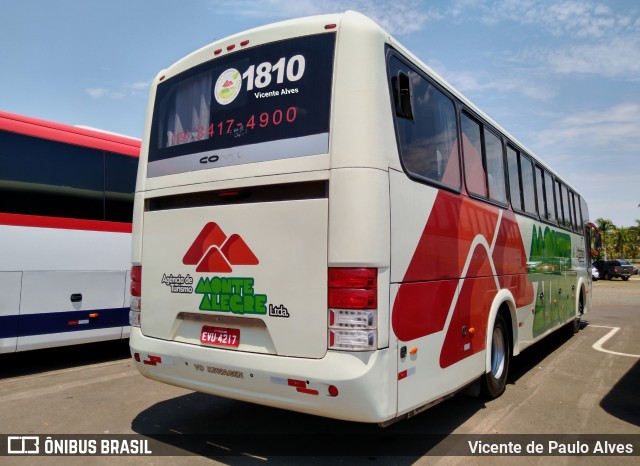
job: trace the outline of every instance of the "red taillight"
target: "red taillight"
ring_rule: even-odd
[[[135,297],[141,297],[141,289],[142,267],[140,266],[132,266],[131,271],[131,295]]]
[[[377,280],[378,270],[374,268],[328,268],[328,345],[330,349],[353,351],[363,351],[372,350],[377,347]]]
[[[614,266],[614,272],[618,273],[616,272],[618,272],[618,267],[616,266]]]
[[[377,287],[377,269],[373,268],[329,268],[328,279],[328,286],[331,288],[362,288],[369,289]]]
[[[373,268],[329,268],[328,279],[328,305],[331,308],[348,309],[375,309],[377,306],[377,269]]]
[[[349,309],[375,309],[377,306],[377,289],[362,289],[340,288],[329,288],[329,295],[328,304],[330,308]]]

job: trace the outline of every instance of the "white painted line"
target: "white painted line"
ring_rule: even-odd
[[[640,355],[629,354],[625,353],[616,352],[608,350],[602,347],[602,345],[615,335],[620,329],[620,327],[611,327],[605,326],[589,325],[588,328],[594,327],[595,328],[605,328],[612,329],[608,333],[592,345],[593,349],[603,352],[616,355],[629,357],[640,358]]]

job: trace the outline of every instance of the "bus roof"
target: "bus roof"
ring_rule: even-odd
[[[0,111],[0,130],[8,131],[45,139],[76,145],[100,149],[132,156],[138,157],[141,143],[139,139],[113,133],[92,129],[73,126],[21,115]]]

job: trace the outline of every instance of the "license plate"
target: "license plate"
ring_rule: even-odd
[[[201,343],[206,344],[233,347],[238,347],[240,342],[240,329],[207,326],[203,326],[200,337]]]

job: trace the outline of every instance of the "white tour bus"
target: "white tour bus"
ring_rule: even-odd
[[[0,353],[4,353],[124,338],[128,337],[129,292],[130,286],[131,222],[140,140],[105,132],[61,124],[0,111]]]
[[[571,186],[368,18],[353,12],[283,22],[240,33],[198,50],[160,73],[153,82],[138,174],[134,209],[131,326],[131,350],[139,372],[152,379],[211,394],[334,418],[383,424],[412,415],[479,380],[486,397],[498,397],[505,388],[510,358],[561,326],[577,331],[581,314],[591,306],[586,204]]]

